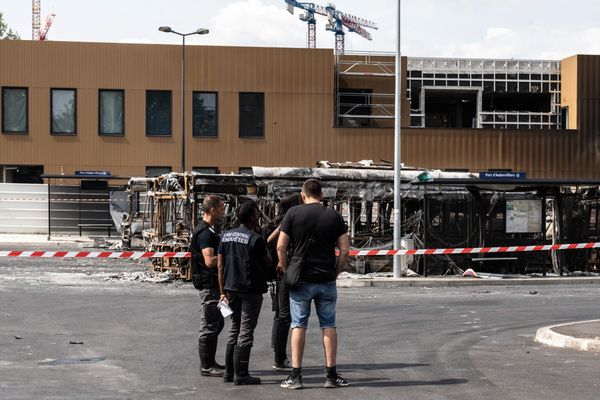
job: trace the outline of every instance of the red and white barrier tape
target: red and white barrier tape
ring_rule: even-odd
[[[84,199],[70,198],[52,198],[50,203],[61,202],[75,203],[82,202],[101,202],[108,203],[110,199],[94,199],[88,198]],[[46,199],[37,199],[15,198],[0,198],[0,201],[21,202],[42,202],[46,203],[49,201]]]
[[[456,254],[502,253],[521,252],[549,251],[554,250],[572,250],[596,248],[600,247],[600,242],[594,242],[590,243],[565,244],[547,245],[510,246],[502,247],[465,248],[428,249],[392,250],[367,250],[351,251],[349,255],[358,256],[375,256],[398,255],[433,255]]]
[[[350,256],[379,256],[402,255],[433,255],[498,253],[529,252],[559,250],[576,250],[596,248],[600,248],[600,242],[587,243],[544,245],[513,246],[501,247],[465,248],[429,249],[391,250],[350,250]],[[48,258],[105,258],[132,259],[155,258],[187,258],[191,257],[191,252],[147,252],[125,251],[118,252],[108,251],[98,251],[94,252],[82,251],[6,251],[0,251],[0,257],[14,257],[21,258],[25,257]]]
[[[188,252],[146,252],[124,251],[120,252],[106,251],[97,251],[95,252],[83,251],[0,251],[0,257],[8,257],[25,258],[29,257],[40,258],[92,258],[131,259],[154,258],[189,258],[192,254]]]

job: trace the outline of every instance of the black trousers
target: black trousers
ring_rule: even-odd
[[[241,347],[250,347],[253,345],[254,333],[260,313],[263,300],[262,294],[240,293],[228,292],[229,301],[229,305],[233,312],[231,316],[231,325],[228,340],[228,345],[233,345]]]
[[[282,363],[287,357],[287,344],[289,331],[291,322],[289,296],[289,288],[284,284],[282,280],[277,280],[275,283],[274,293],[272,293],[273,309],[274,312],[271,343],[275,353],[275,361],[278,363]]]

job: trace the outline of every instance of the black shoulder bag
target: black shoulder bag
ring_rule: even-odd
[[[321,211],[318,217],[316,225],[311,235],[302,255],[298,257],[291,257],[283,276],[283,283],[289,288],[295,288],[300,283],[301,277],[302,266],[306,255],[309,249],[315,243],[314,237],[316,233],[319,229],[321,225],[323,219],[323,215],[326,209],[323,205]]]

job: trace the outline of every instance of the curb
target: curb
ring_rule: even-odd
[[[479,279],[445,278],[384,278],[362,279],[342,279],[337,281],[337,287],[344,288],[362,288],[366,287],[387,288],[414,287],[463,287],[496,286],[535,286],[558,285],[600,285],[600,277],[553,277],[549,278],[502,279]]]
[[[561,334],[554,331],[551,329],[563,326],[594,322],[599,322],[600,320],[591,320],[587,321],[582,321],[555,325],[538,329],[534,340],[539,343],[554,347],[566,348],[584,351],[589,351],[600,352],[600,340],[594,339],[577,338]]]

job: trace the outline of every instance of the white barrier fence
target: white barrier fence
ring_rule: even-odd
[[[16,233],[39,234],[47,233],[48,229],[48,186],[45,184],[22,184],[0,183],[0,233]]]

